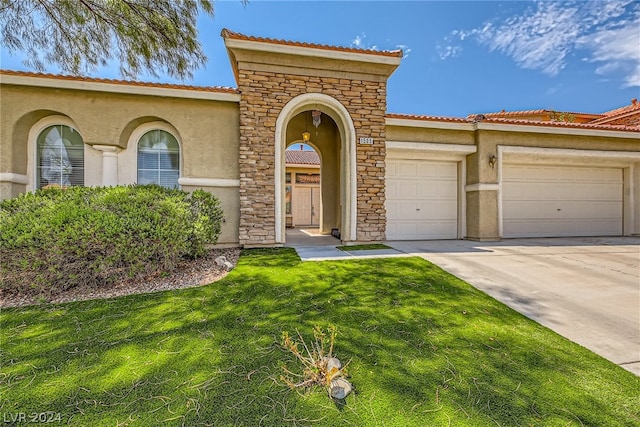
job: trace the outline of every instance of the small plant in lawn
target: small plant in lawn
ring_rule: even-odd
[[[302,373],[294,373],[285,365],[281,366],[285,374],[279,378],[292,389],[303,388],[307,389],[314,386],[320,386],[326,389],[330,397],[337,399],[344,399],[352,390],[351,384],[344,378],[346,374],[345,369],[349,362],[344,365],[333,354],[335,339],[338,329],[333,325],[328,326],[326,332],[321,327],[316,325],[313,330],[314,340],[308,345],[298,330],[296,329],[297,339],[291,337],[287,331],[282,332],[282,346],[298,359],[302,364]]]

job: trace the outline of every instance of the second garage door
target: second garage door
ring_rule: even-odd
[[[458,168],[456,162],[440,162],[421,160],[402,160],[388,159],[386,166],[386,199],[387,221],[387,240],[396,240],[453,239],[457,238],[458,230]]]
[[[623,217],[623,171],[619,168],[602,168],[547,165],[513,165],[506,164],[503,168],[502,176],[503,190],[503,237],[603,236],[622,235]]]

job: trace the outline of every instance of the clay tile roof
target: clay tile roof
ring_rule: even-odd
[[[538,109],[534,110],[507,111],[496,112],[486,113],[483,114],[488,118],[493,117],[509,117],[526,116],[548,114],[569,114],[573,115],[578,116],[601,117],[601,114],[574,112],[559,111],[546,109]]]
[[[577,128],[599,130],[625,131],[634,132],[640,132],[640,128],[631,126],[602,124],[585,123],[562,122],[529,120],[523,119],[501,118],[488,118],[481,122],[486,123],[513,124],[516,125],[525,125],[543,127],[566,128]]]
[[[403,50],[395,50],[391,51],[385,50],[381,51],[375,50],[336,46],[293,41],[278,39],[250,36],[235,32],[224,28],[221,33],[222,37],[230,39],[242,40],[266,43],[300,47],[337,51],[368,54],[391,57],[403,57]]]
[[[535,110],[531,110],[509,111],[494,112],[488,113],[483,113],[487,117],[493,117],[497,116],[501,117],[510,116],[515,116],[536,115],[543,114],[549,112],[549,110],[541,109],[537,109]]]
[[[320,159],[318,155],[315,151],[291,150],[285,150],[285,158],[286,164],[314,165],[320,165]]]
[[[633,126],[640,127],[640,103],[634,98],[631,102],[631,104],[603,113],[602,117],[591,122],[595,124],[624,124],[628,126]]]
[[[436,116],[419,115],[397,114],[387,113],[384,117],[389,118],[415,120],[444,122],[463,123],[484,123],[507,124],[543,127],[566,128],[572,128],[600,130],[626,131],[631,132],[640,132],[640,127],[636,126],[605,124],[544,121],[512,118],[487,117],[487,115],[477,114],[470,115],[466,118],[460,118]]]
[[[400,114],[394,113],[387,113],[384,118],[395,119],[420,120],[427,121],[455,122],[460,123],[469,123],[470,121],[464,118],[450,117],[441,116],[423,115]]]
[[[603,113],[604,116],[612,116],[621,114],[637,110],[640,110],[640,102],[638,102],[638,100],[634,98],[631,102],[630,104]]]
[[[173,89],[189,90],[207,92],[213,92],[230,93],[235,94],[239,92],[236,89],[227,87],[213,87],[197,86],[177,84],[160,83],[123,80],[66,75],[20,71],[4,70],[0,69],[0,75],[8,75],[30,77],[46,78],[71,81],[79,81],[99,83],[125,85],[143,87],[149,87]]]

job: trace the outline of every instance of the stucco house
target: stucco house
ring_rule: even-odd
[[[637,102],[603,114],[565,113],[545,110],[491,113],[460,118],[395,114],[386,112],[387,79],[401,63],[402,51],[374,51],[252,37],[224,29],[222,33],[238,88],[204,87],[122,81],[10,71],[0,71],[0,197],[7,198],[47,185],[110,185],[154,182],[187,190],[201,188],[220,197],[226,218],[219,243],[247,246],[279,246],[286,242],[288,180],[285,155],[288,146],[306,142],[318,152],[321,180],[308,197],[318,197],[317,224],[326,235],[337,228],[344,243],[410,239],[454,239],[495,240],[512,237],[551,236],[640,235],[640,107]],[[306,177],[308,186],[316,185],[315,177]]]

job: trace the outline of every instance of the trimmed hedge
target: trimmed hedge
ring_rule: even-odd
[[[206,243],[216,243],[220,233],[223,214],[218,198],[199,189],[193,193],[152,185],[144,186],[48,188],[0,202],[0,271],[2,275],[0,288],[3,292],[48,295],[56,294],[80,285],[95,287],[104,286],[130,278],[171,271],[182,259],[199,257],[206,254]]]

